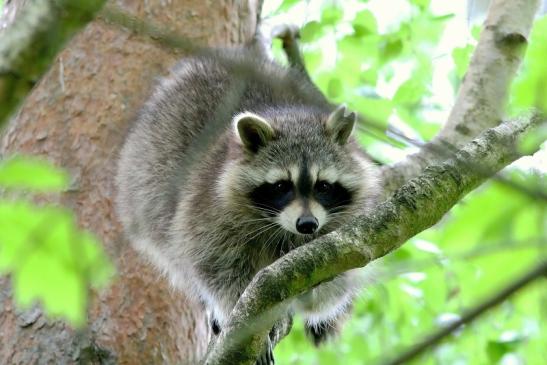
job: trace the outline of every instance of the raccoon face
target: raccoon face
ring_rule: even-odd
[[[284,112],[277,110],[269,115],[266,111],[260,115],[247,112],[237,115],[234,119],[235,133],[243,158],[228,165],[222,179],[223,191],[238,212],[249,217],[248,221],[261,222],[272,229],[279,228],[296,235],[308,236],[326,233],[335,229],[362,205],[365,192],[367,162],[356,154],[355,146],[347,146],[355,121],[355,114],[344,115],[346,109],[342,107],[327,115],[307,111],[289,110]]]
[[[352,203],[352,192],[346,188],[338,181],[334,181],[331,176],[326,175],[315,166],[311,166],[303,159],[301,166],[293,166],[286,170],[271,170],[267,180],[252,190],[249,194],[250,201],[254,206],[263,211],[264,215],[274,218],[276,222],[286,230],[296,234],[313,234],[320,231],[324,227],[331,215],[343,212],[346,207]]]

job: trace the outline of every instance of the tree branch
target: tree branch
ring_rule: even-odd
[[[466,312],[457,320],[447,326],[440,329],[428,336],[422,341],[413,346],[396,358],[392,360],[381,363],[387,365],[398,365],[403,364],[415,358],[425,351],[434,347],[445,338],[451,334],[463,325],[471,322],[492,308],[500,304],[509,297],[535,280],[539,278],[547,275],[547,261],[543,261],[521,276],[476,306],[470,309]]]
[[[375,212],[366,216],[355,217],[339,231],[331,233],[292,251],[259,272],[238,301],[221,335],[208,354],[205,365],[228,364],[253,364],[268,331],[276,320],[287,312],[290,299],[335,276],[350,269],[366,266],[370,262],[398,248],[408,239],[439,221],[447,211],[465,195],[483,182],[486,178],[520,157],[516,152],[516,139],[529,129],[541,123],[539,117],[529,120],[515,120],[486,131],[478,138],[464,146],[454,157],[441,164],[428,167],[420,176],[409,181],[399,189],[390,199],[378,206]],[[481,170],[468,168],[469,164],[481,166]]]
[[[94,17],[95,13],[100,9],[105,0],[83,0],[79,1],[65,0],[29,0],[18,11],[14,21],[0,32],[0,128],[26,96],[34,85],[47,70],[57,54],[68,40]]]
[[[476,48],[448,120],[437,136],[430,142],[422,147],[420,151],[399,163],[385,167],[382,172],[385,183],[386,193],[390,194],[405,182],[421,173],[426,166],[446,160],[446,156],[438,151],[450,151],[460,148],[483,131],[499,124],[503,119],[507,95],[510,84],[522,60],[535,15],[539,7],[539,0],[493,0],[491,4]]]

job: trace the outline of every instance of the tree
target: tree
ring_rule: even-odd
[[[42,71],[47,70],[7,127],[2,143],[2,154],[21,153],[40,155],[69,170],[74,179],[70,190],[58,197],[58,202],[74,209],[81,225],[98,235],[115,263],[118,275],[108,290],[93,293],[89,310],[89,327],[84,330],[75,330],[63,322],[47,319],[38,308],[21,313],[11,300],[9,280],[5,277],[0,278],[0,326],[3,334],[0,343],[0,362],[12,364],[49,363],[118,363],[122,364],[193,363],[205,352],[209,332],[200,305],[171,290],[165,280],[135,253],[124,240],[113,211],[113,180],[116,152],[123,140],[128,123],[145,98],[156,77],[164,74],[182,54],[158,43],[148,36],[134,34],[100,17],[75,36],[50,65],[46,60]],[[183,34],[197,44],[226,45],[241,43],[251,38],[255,27],[257,4],[253,1],[219,2],[212,8],[202,1],[168,2],[152,0],[145,2],[126,2],[121,10],[137,18],[160,24],[168,24],[172,31]],[[29,21],[37,18],[42,26],[58,27],[60,19],[76,19],[83,24],[92,17],[74,17],[78,12],[71,5],[86,6],[86,2],[13,1],[6,4],[7,11],[15,9]],[[17,29],[21,32],[14,43],[23,46],[21,39],[31,41],[32,54],[22,52],[22,62],[15,63],[23,73],[31,70],[23,65],[38,64],[35,57],[42,57],[44,50],[59,48],[60,44],[47,44],[64,38],[32,36],[33,27],[27,25]],[[14,88],[19,94],[4,92],[3,97],[23,97],[25,88]],[[4,75],[0,85],[8,86],[18,84]],[[34,67],[32,77],[41,77],[39,67]],[[41,29],[43,35],[49,29]],[[5,98],[0,104],[7,105]]]
[[[296,295],[344,270],[363,265],[395,249],[410,237],[438,221],[451,206],[488,177],[518,157],[515,151],[515,139],[540,123],[543,118],[536,116],[498,125],[509,83],[522,56],[522,46],[526,41],[537,4],[534,0],[518,3],[495,1],[460,94],[460,98],[449,121],[436,139],[412,158],[383,170],[389,181],[389,191],[396,193],[383,204],[375,215],[355,218],[351,229],[347,227],[312,244],[295,250],[258,274],[237,305],[229,326],[217,342],[211,345],[207,363],[253,363],[263,337],[271,325],[286,309],[286,302]],[[108,26],[94,23],[95,28],[89,28],[75,39],[73,44],[59,57],[59,70],[50,71],[27,101],[6,136],[7,151],[50,151],[80,179],[78,189],[62,198],[62,202],[81,204],[80,216],[84,225],[101,234],[111,252],[118,259],[122,277],[130,280],[127,287],[140,288],[147,277],[133,276],[137,260],[128,249],[108,245],[114,232],[101,226],[110,209],[108,201],[111,191],[109,184],[112,168],[108,147],[114,145],[122,136],[110,125],[102,124],[101,112],[89,121],[89,113],[69,115],[77,121],[78,129],[49,128],[45,139],[32,131],[42,131],[40,106],[56,98],[61,100],[45,118],[52,123],[62,124],[63,112],[81,110],[84,104],[95,108],[111,102],[107,99],[91,100],[85,97],[101,87],[101,76],[110,76],[117,80],[102,63],[90,56],[83,62],[79,55],[86,52],[89,42],[97,37],[111,41],[105,48],[116,44]],[[112,358],[135,360],[135,347],[118,350],[117,341],[109,341],[109,335],[119,339],[116,326],[101,326],[98,321],[107,319],[105,295],[100,295],[91,310],[92,325],[89,332],[83,335],[84,356],[99,361]],[[182,330],[146,332],[151,326],[140,327],[144,321],[135,324],[135,331],[157,338],[157,334],[173,345],[160,356],[166,356],[169,362],[177,360],[176,345]],[[173,304],[176,300],[163,291],[161,305],[145,313],[166,315],[153,323],[173,323],[181,307]],[[86,81],[95,76],[93,82],[70,86],[76,97],[66,95],[68,74],[85,64],[83,75],[72,75]],[[158,58],[149,54],[150,49],[132,45],[123,49],[135,54],[161,69],[160,65],[154,63]],[[113,20],[141,33],[150,33],[150,29],[117,17],[109,17]],[[131,95],[136,80],[118,75],[126,84],[121,87],[120,95]],[[66,150],[78,145],[78,163],[67,159]],[[91,185],[90,176],[96,181],[105,181],[106,190],[87,190]],[[190,361],[199,355],[186,347],[181,358]],[[199,321],[200,314],[195,305],[191,306],[190,321]],[[90,160],[90,152],[108,162],[106,167]],[[203,345],[207,337],[204,329],[193,339]],[[81,135],[102,137],[105,144],[83,139]],[[127,111],[142,101],[127,97]],[[165,44],[181,45],[169,37],[159,37]],[[151,353],[144,361],[157,362],[161,358]],[[120,66],[125,64],[114,58],[108,61]],[[115,106],[123,104],[114,94]],[[57,136],[69,141],[59,145]],[[111,291],[123,290],[118,283]],[[128,43],[136,40],[124,34]],[[132,314],[123,318],[141,318]],[[55,88],[58,77],[63,81]],[[101,337],[104,327],[110,329]],[[507,19],[514,19],[509,28]],[[7,318],[12,321],[13,315],[8,313]],[[283,293],[272,297],[271,292]],[[60,86],[61,96],[55,94]],[[542,266],[536,273],[545,272]],[[446,143],[453,147],[446,151]],[[156,345],[148,348],[154,351]],[[123,69],[135,66],[127,65]]]

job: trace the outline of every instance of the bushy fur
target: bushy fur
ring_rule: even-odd
[[[376,169],[359,150],[354,141],[339,143],[330,133],[326,122],[334,109],[300,71],[282,67],[248,50],[242,49],[185,58],[160,83],[138,116],[121,151],[117,177],[117,206],[119,216],[132,243],[169,277],[174,286],[201,299],[213,313],[221,328],[239,297],[256,273],[293,248],[339,227],[348,216],[370,209],[379,192]],[[267,178],[268,174],[277,169],[291,170],[306,163],[308,169],[332,174],[354,192],[352,203],[341,213],[333,214],[316,234],[298,235],[268,221],[249,201],[249,193]],[[355,270],[319,286],[297,299],[293,308],[304,313],[309,331],[319,334],[346,313],[360,283]],[[268,121],[276,135],[256,152],[245,147],[232,121],[238,113],[250,112]],[[204,146],[195,145],[205,134],[211,142]]]

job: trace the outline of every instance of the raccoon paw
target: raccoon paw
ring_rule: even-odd
[[[260,355],[255,364],[256,365],[274,365],[275,363],[273,352],[272,344],[270,339],[269,336],[265,345],[265,348]]]
[[[311,325],[307,324],[305,326],[305,332],[308,338],[313,342],[315,346],[319,346],[323,344],[327,341],[337,336],[339,332],[338,326],[334,323],[323,322],[315,325]]]

